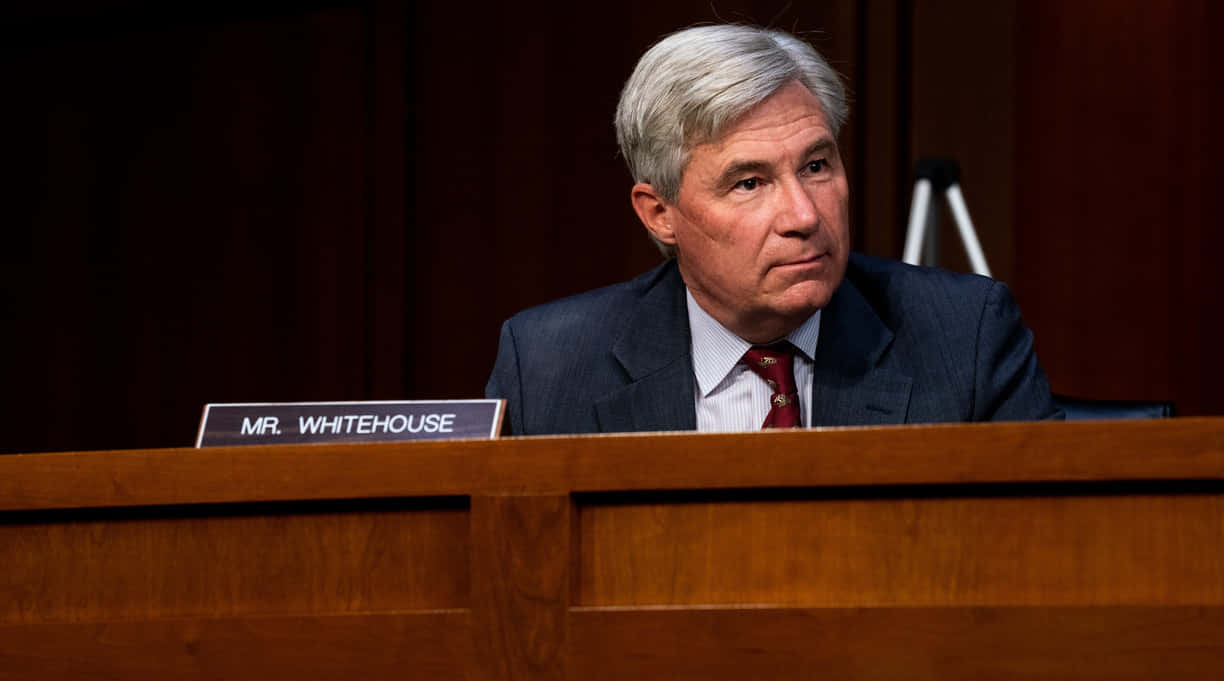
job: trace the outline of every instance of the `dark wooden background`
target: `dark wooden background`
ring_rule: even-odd
[[[665,32],[698,22],[744,20],[806,33],[848,80],[854,102],[842,149],[852,177],[855,248],[899,257],[915,158],[932,154],[956,156],[965,170],[964,191],[994,271],[1016,291],[1055,390],[1085,397],[1174,400],[1183,414],[1224,414],[1222,229],[1221,90],[1217,77],[1222,48],[1208,38],[1224,25],[1220,5],[1203,1],[884,2],[877,0],[564,3],[258,2],[183,2],[171,10],[147,0],[11,2],[0,13],[0,125],[4,131],[0,452],[190,445],[205,402],[474,397],[482,394],[502,320],[524,307],[628,278],[654,265],[658,258],[628,206],[629,178],[617,153],[610,121],[620,87],[640,52]],[[945,240],[948,267],[966,268],[953,238]]]

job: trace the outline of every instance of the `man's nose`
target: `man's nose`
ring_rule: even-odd
[[[779,195],[780,206],[776,218],[776,229],[780,234],[807,235],[813,233],[819,228],[819,215],[814,201],[807,187],[797,178],[793,178],[783,183]]]

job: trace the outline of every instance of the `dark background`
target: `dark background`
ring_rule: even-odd
[[[524,307],[631,277],[659,260],[628,205],[629,178],[617,154],[611,119],[619,89],[641,52],[662,34],[698,22],[748,20],[805,33],[847,79],[854,101],[841,144],[852,182],[854,246],[870,253],[899,257],[916,157],[933,154],[956,156],[965,170],[964,192],[993,269],[1017,294],[1055,391],[1088,397],[1175,400],[1182,414],[1224,414],[1222,214],[1220,47],[1208,41],[1224,24],[1219,3],[1118,1],[893,2],[850,0],[809,3],[728,1],[581,3],[244,2],[157,3],[135,0],[11,2],[0,13],[0,121],[4,134],[2,277],[4,310],[0,452],[189,446],[205,402],[480,397],[503,319]],[[968,269],[950,230],[943,249],[949,268]]]

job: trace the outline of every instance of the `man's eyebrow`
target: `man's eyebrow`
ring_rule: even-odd
[[[716,186],[725,186],[735,182],[744,175],[751,173],[761,173],[769,170],[770,164],[764,161],[756,160],[734,161],[720,173],[716,182]],[[807,159],[815,154],[827,152],[836,146],[832,137],[821,137],[808,146],[804,151],[803,158]]]
[[[742,176],[751,173],[761,173],[769,170],[769,163],[757,160],[747,160],[745,161],[736,161],[731,164],[721,172],[715,186],[725,186],[737,181]]]
[[[821,137],[814,142],[805,150],[804,157],[806,158],[821,152],[826,152],[836,147],[832,137]]]

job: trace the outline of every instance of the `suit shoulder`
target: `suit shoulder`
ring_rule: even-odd
[[[634,303],[662,280],[675,265],[673,259],[631,280],[599,288],[532,307],[516,314],[506,323],[515,328],[530,329],[533,334],[552,335],[564,333],[572,329],[589,328],[593,325],[605,328],[631,312]]]
[[[973,274],[958,273],[938,268],[915,266],[894,260],[855,253],[851,255],[846,276],[890,326],[924,312],[938,318],[951,317],[963,320],[965,315],[979,313],[990,296],[1003,285],[987,277]]]
[[[995,280],[976,274],[959,273],[935,267],[916,266],[892,259],[855,253],[850,255],[847,277],[852,279],[857,286],[863,287],[884,288],[908,285],[917,286],[939,286],[964,289],[968,291],[977,290],[985,291],[995,284]]]

